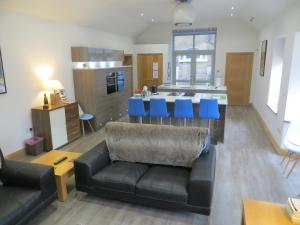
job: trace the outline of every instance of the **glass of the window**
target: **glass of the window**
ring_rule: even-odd
[[[191,64],[192,60],[191,56],[187,55],[177,55],[176,58],[176,80],[184,80],[186,81],[191,79]]]
[[[193,35],[189,35],[191,36],[175,36],[174,39],[174,46],[176,51],[188,50],[192,50],[193,48]]]
[[[195,38],[195,49],[202,50],[214,50],[215,48],[215,35],[213,34],[208,34],[206,35],[196,35]]]
[[[197,55],[196,58],[196,80],[201,81],[210,81],[212,74],[212,59],[213,59],[212,55]]]

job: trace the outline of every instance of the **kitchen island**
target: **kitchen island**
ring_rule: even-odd
[[[226,86],[220,86],[202,85],[177,85],[167,84],[163,84],[158,87],[158,91],[161,92],[185,92],[204,93],[221,93],[225,94],[227,93],[227,89]]]
[[[163,119],[163,124],[171,124],[177,126],[183,126],[183,120],[174,118],[174,104],[176,99],[191,99],[193,104],[194,115],[194,119],[188,121],[187,126],[202,127],[208,127],[208,120],[203,120],[199,118],[199,107],[200,99],[218,99],[219,109],[221,115],[219,120],[215,120],[211,127],[211,142],[215,144],[218,142],[224,142],[224,134],[225,126],[226,110],[228,102],[227,99],[227,94],[209,93],[196,93],[191,96],[185,96],[185,92],[159,92],[155,95],[147,96],[143,98],[145,105],[145,109],[148,111],[150,107],[150,98],[162,98],[166,99],[168,111],[171,113],[171,119]],[[158,124],[160,123],[160,119],[151,118],[143,118],[143,123],[150,123]],[[138,122],[138,118],[134,117],[130,117],[130,122]]]

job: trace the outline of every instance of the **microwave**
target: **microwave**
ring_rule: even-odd
[[[117,92],[121,92],[125,90],[125,72],[123,71],[115,71],[117,72],[112,72],[106,73],[106,80],[107,94],[111,94]]]

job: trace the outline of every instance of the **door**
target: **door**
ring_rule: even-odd
[[[225,81],[227,88],[227,90],[229,105],[244,106],[249,105],[249,101],[251,82],[253,62],[253,53],[227,53],[226,64],[226,74]]]
[[[163,73],[163,56],[162,52],[157,54],[138,54],[138,84],[139,88],[141,88],[146,85],[146,86],[150,87],[154,85],[158,86],[162,84],[163,77],[162,79]]]

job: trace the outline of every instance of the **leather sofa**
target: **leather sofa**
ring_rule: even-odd
[[[0,186],[0,225],[22,225],[27,223],[43,209],[51,203],[57,196],[54,172],[53,168],[51,167],[28,163],[19,161],[5,160],[5,163],[0,170],[0,181],[3,183]]]
[[[175,167],[171,166],[154,165],[121,161],[112,162],[110,159],[108,149],[105,141],[100,144],[88,152],[84,154],[74,162],[76,186],[77,190],[103,197],[147,206],[163,208],[173,210],[183,210],[206,215],[210,215],[210,210],[213,193],[213,188],[215,175],[216,155],[214,146],[209,146],[206,152],[201,154],[199,158],[194,162],[192,168]]]

